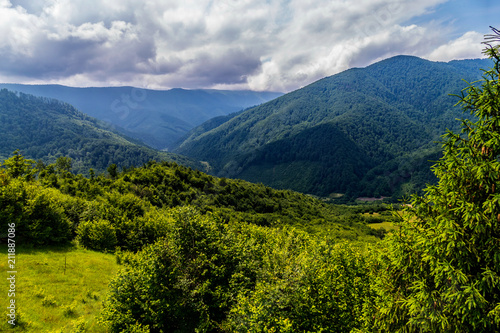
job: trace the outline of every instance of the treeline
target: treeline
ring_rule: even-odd
[[[126,250],[136,251],[160,237],[161,223],[170,214],[169,209],[182,206],[194,207],[200,215],[215,214],[225,223],[239,221],[270,227],[288,225],[320,233],[330,234],[332,238],[365,239],[375,236],[380,237],[384,235],[366,226],[366,218],[349,207],[332,206],[312,197],[289,191],[280,191],[243,181],[218,178],[173,163],[149,161],[144,167],[119,169],[115,164],[109,166],[106,173],[98,174],[91,168],[89,178],[71,173],[72,161],[69,157],[59,157],[55,163],[49,165],[24,158],[18,151],[3,163],[4,168],[1,172],[2,182],[2,221],[15,221],[19,224],[20,236],[39,245],[69,241],[76,237],[86,246],[94,249],[113,251],[116,245]],[[104,240],[95,241],[99,234]],[[60,235],[54,231],[60,229]]]

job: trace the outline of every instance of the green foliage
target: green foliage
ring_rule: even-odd
[[[268,240],[272,243],[272,250],[265,253],[259,279],[253,289],[240,291],[235,306],[230,310],[229,321],[232,332],[350,332],[352,328],[360,327],[364,300],[368,296],[370,283],[366,258],[351,246],[346,244],[332,245],[311,242],[304,246],[297,246],[290,234],[283,233]]]
[[[381,256],[381,265],[375,289],[377,293],[373,308],[368,309],[368,327],[376,327],[382,331],[421,332],[495,332],[500,330],[500,260],[498,242],[500,235],[500,70],[500,59],[498,46],[489,46],[485,52],[494,60],[494,67],[484,71],[483,80],[477,84],[472,84],[463,92],[459,103],[475,120],[462,119],[462,131],[460,135],[449,131],[444,135],[443,156],[433,168],[439,180],[438,185],[426,187],[424,196],[415,196],[403,213],[398,232],[393,233],[387,240],[387,249]],[[500,43],[500,33],[496,29],[488,42]]]
[[[290,191],[281,191],[239,180],[221,179],[169,162],[159,163],[152,161],[140,168],[130,168],[115,174],[113,178],[101,175],[88,178],[67,172],[72,159],[60,157],[57,164],[41,165],[37,180],[33,179],[36,175],[31,168],[19,173],[21,179],[13,178],[9,175],[16,166],[8,165],[0,174],[1,187],[0,200],[4,203],[0,210],[4,223],[16,223],[26,242],[36,245],[67,242],[75,238],[85,247],[101,251],[113,251],[117,246],[124,250],[135,251],[165,236],[170,232],[167,226],[174,217],[169,208],[184,206],[195,206],[202,215],[211,213],[216,214],[225,222],[246,222],[264,226],[277,227],[283,225],[289,225],[318,234],[326,235],[330,238],[373,241],[384,236],[367,226],[369,221],[354,209],[327,204],[312,197]],[[22,165],[26,165],[23,156],[16,152],[15,157]]]
[[[72,162],[71,158],[62,156],[56,159],[55,166],[56,171],[60,174],[65,175],[71,171],[72,163]]]
[[[223,224],[216,216],[202,216],[190,207],[174,210],[174,218],[170,222],[170,231],[165,238],[146,248],[128,261],[127,267],[111,282],[111,292],[105,304],[103,318],[113,332],[127,331],[138,324],[149,327],[150,331],[202,332],[243,331],[248,332],[277,331],[333,331],[346,332],[360,324],[363,299],[370,290],[365,258],[354,247],[317,242],[304,233],[288,229],[273,229],[240,223]]]
[[[6,172],[10,177],[15,178],[20,178],[22,177],[27,180],[32,180],[35,172],[33,168],[35,161],[26,159],[20,154],[19,150],[15,150],[11,158],[5,160],[1,165],[1,166],[6,168]]]
[[[112,179],[115,179],[118,173],[117,169],[117,165],[115,164],[111,164],[107,169],[107,170],[109,174]]]
[[[87,248],[99,251],[113,251],[117,244],[117,240],[116,233],[114,226],[108,221],[104,220],[99,220],[95,221],[85,221],[80,223],[76,231],[77,235],[77,241],[82,245]]]
[[[67,242],[72,239],[71,228],[71,224],[64,212],[61,202],[63,196],[57,190],[45,188],[36,183],[28,182],[17,179],[10,179],[6,185],[0,186],[0,220],[2,232],[6,232],[9,228],[9,224],[14,223],[17,237],[25,242],[37,245],[56,244]]]

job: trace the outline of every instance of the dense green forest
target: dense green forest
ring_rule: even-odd
[[[68,234],[63,237],[66,242],[76,235],[77,228],[90,221],[97,220],[112,225],[118,243],[109,245],[108,250],[113,250],[116,245],[135,252],[140,246],[127,245],[131,237],[130,244],[145,243],[134,238],[146,233],[145,228],[156,234],[155,220],[163,210],[184,206],[193,207],[200,215],[215,214],[225,222],[238,221],[269,227],[292,226],[312,232],[325,232],[334,238],[355,240],[359,237],[372,239],[369,235],[380,237],[384,235],[366,226],[368,222],[381,222],[376,218],[362,216],[366,209],[329,205],[318,199],[292,191],[277,190],[240,180],[219,178],[170,162],[160,162],[151,161],[142,167],[130,167],[120,172],[115,164],[111,165],[106,173],[98,175],[92,172],[88,178],[70,173],[71,159],[67,157],[59,157],[54,164],[44,165],[23,157],[18,151],[3,164],[7,169],[2,173],[4,196],[4,212],[8,212],[9,216],[4,216],[6,220],[14,218],[22,224],[30,224],[35,217],[30,215],[23,215],[23,211],[40,214],[41,228],[44,224],[44,213],[40,208],[55,196],[60,207],[58,221],[64,225],[69,222]],[[20,234],[41,245],[53,243],[52,236],[41,237],[27,226]],[[41,199],[40,207],[24,207]],[[46,230],[54,230],[53,226],[45,223]],[[151,240],[152,235],[146,235],[146,240]],[[12,205],[12,212],[5,207]],[[370,205],[368,210],[375,211]]]
[[[388,196],[401,197],[423,188],[426,183],[432,183],[437,180],[429,170],[433,162],[440,158],[439,137],[447,129],[457,129],[457,123],[453,120],[460,116],[460,109],[453,106],[459,99],[448,94],[458,94],[466,85],[464,79],[470,82],[479,79],[481,74],[480,68],[487,68],[492,65],[490,59],[453,61],[449,63],[433,62],[409,56],[397,56],[363,68],[355,68],[318,81],[308,86],[236,115],[216,127],[211,123],[195,129],[187,139],[180,143],[176,152],[204,161],[209,161],[215,175],[240,178],[255,182],[260,182],[277,188],[292,189],[305,193],[327,196],[333,193],[343,193],[350,197],[365,196]]]
[[[173,154],[157,151],[147,147],[141,143],[112,131],[103,123],[80,112],[70,105],[57,100],[37,97],[20,93],[18,95],[3,88],[0,92],[0,142],[0,161],[8,158],[15,149],[19,149],[24,156],[47,164],[54,163],[58,157],[63,156],[72,158],[72,172],[88,174],[90,167],[97,172],[103,172],[113,163],[123,167],[140,166],[151,160],[166,161],[173,161],[202,169],[200,164],[187,158]]]

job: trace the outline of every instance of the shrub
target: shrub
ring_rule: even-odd
[[[115,229],[108,220],[98,219],[100,220],[87,221],[81,222],[77,229],[77,241],[83,246],[87,248],[99,251],[114,251],[117,244],[117,239]]]
[[[44,188],[35,183],[12,179],[7,186],[0,187],[0,223],[2,226],[2,230],[8,230],[8,223],[15,223],[16,235],[23,239],[24,244],[30,244],[38,246],[52,244],[59,244],[67,242],[71,240],[71,223],[65,214],[61,203],[64,195],[53,189]]]
[[[129,331],[138,325],[148,326],[150,331],[201,332],[230,331],[259,332],[346,331],[359,325],[362,315],[362,304],[369,289],[368,264],[358,250],[345,245],[333,245],[317,242],[305,233],[286,228],[280,230],[241,223],[224,224],[213,215],[202,216],[190,207],[173,210],[170,232],[162,239],[135,255],[127,257],[126,267],[110,284],[111,291],[105,303],[103,318],[109,325],[112,332]]]

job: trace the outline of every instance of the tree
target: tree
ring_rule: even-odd
[[[116,164],[111,164],[107,169],[107,170],[109,174],[112,179],[116,179],[116,178],[118,174],[118,168]]]
[[[62,157],[58,157],[55,164],[56,165],[56,169],[59,174],[64,175],[68,174],[71,170],[72,166],[72,159],[68,157],[60,156]]]
[[[443,156],[432,168],[439,180],[438,184],[426,187],[424,196],[413,196],[410,206],[403,211],[398,231],[387,239],[388,250],[381,256],[381,265],[375,287],[377,294],[367,315],[367,327],[374,327],[378,330],[394,332],[500,332],[500,75],[500,53],[498,43],[500,39],[500,31],[492,28],[494,34],[486,36],[486,48],[484,52],[495,62],[493,68],[484,71],[483,80],[470,84],[462,93],[458,104],[473,116],[475,120],[462,119],[462,132],[458,134],[449,131],[444,135]]]
[[[2,164],[6,169],[7,174],[13,178],[18,178],[23,177],[27,180],[32,180],[36,171],[33,167],[35,163],[35,160],[25,159],[18,150],[15,150],[12,157],[6,160]]]

